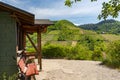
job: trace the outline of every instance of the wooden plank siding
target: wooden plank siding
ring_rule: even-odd
[[[16,59],[16,43],[17,45],[16,36],[17,36],[16,33],[16,21],[12,18],[11,18],[9,13],[5,12],[0,12],[0,74],[4,73],[5,72],[9,74],[15,74],[13,73],[17,72],[17,66],[16,62],[17,64],[15,57]]]

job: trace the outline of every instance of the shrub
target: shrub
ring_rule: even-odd
[[[0,74],[0,80],[17,80],[17,74],[15,74],[11,75],[11,76],[4,72],[1,76]]]
[[[43,50],[42,54],[43,52],[43,57],[46,58],[63,58],[70,59],[85,60],[90,60],[92,55],[92,51],[90,51],[87,47],[80,45],[78,45],[74,47],[67,46],[53,45],[49,44],[51,45],[48,45],[44,46],[42,50]]]
[[[72,49],[72,53],[75,52],[76,52],[73,58],[73,59],[82,60],[91,60],[92,51],[89,50],[88,47],[82,45],[78,45],[73,48]]]
[[[92,56],[92,60],[102,60],[102,52],[101,47],[97,46],[95,46],[94,49]]]
[[[65,56],[65,50],[63,46],[57,45],[50,45],[52,44],[44,46],[42,50],[43,56],[43,57],[48,58],[64,58]]]
[[[25,49],[27,50],[25,51],[30,52],[35,52],[35,49],[32,47],[30,47]]]
[[[69,59],[84,60],[101,60],[102,58],[102,51],[105,50],[101,48],[101,45],[97,46],[99,45],[95,46],[94,51],[90,50],[89,47],[83,44],[77,44],[77,45],[73,47],[69,46],[64,46],[52,44],[48,44],[48,45],[43,46],[42,51],[44,59],[45,58],[64,58]]]
[[[114,68],[120,68],[120,39],[119,41],[115,41],[110,43],[108,47],[106,52],[107,54],[106,58],[103,62],[107,65]]]

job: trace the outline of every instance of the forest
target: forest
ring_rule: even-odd
[[[101,33],[105,34],[103,33],[114,34],[120,34],[120,22],[112,19],[108,19],[110,20],[105,20],[95,24],[88,24],[80,25],[79,27],[83,29],[88,30],[96,31],[98,33],[103,34]]]

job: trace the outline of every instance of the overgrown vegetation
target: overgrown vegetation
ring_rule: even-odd
[[[105,58],[103,62],[105,62],[103,63],[113,68],[120,68],[120,40],[116,41],[114,41],[109,44],[107,49],[106,52],[106,60]]]
[[[44,46],[42,50],[43,56],[45,58],[64,58],[66,53],[65,51],[65,47],[63,47],[59,45],[49,45],[51,44]]]
[[[10,76],[6,73],[5,72],[1,75],[0,76],[0,80],[17,80],[17,76],[18,78],[17,74],[10,75]]]
[[[105,49],[104,40],[102,38],[98,37],[93,37],[93,35],[88,35],[90,36],[86,35],[80,35],[80,36],[79,40],[78,40],[76,45],[74,46],[67,46],[69,45],[64,46],[59,44],[60,45],[56,44],[46,43],[43,47],[42,52],[44,57],[47,58],[65,58],[70,59],[85,60],[102,60],[102,53]]]

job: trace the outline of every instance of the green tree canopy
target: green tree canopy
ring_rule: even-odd
[[[109,16],[113,16],[111,17],[116,18],[119,16],[120,6],[120,0],[110,0],[107,2],[103,2],[102,6],[103,4],[101,12],[98,16],[99,19],[103,19],[101,18],[105,19]],[[71,7],[74,2],[82,1],[80,0],[65,0],[65,5],[70,7],[70,5]],[[91,0],[91,2],[96,1],[98,0]]]

